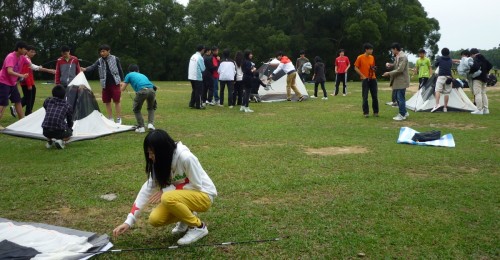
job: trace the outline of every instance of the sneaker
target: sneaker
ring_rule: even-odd
[[[15,110],[15,106],[10,106],[10,110],[11,114],[14,118],[17,118],[17,111]]]
[[[229,106],[230,109],[234,108],[234,106]]]
[[[397,102],[393,102],[391,106],[394,107],[399,107],[398,103]]]
[[[323,97],[322,100],[328,100],[328,97]]]
[[[364,114],[363,116],[366,118],[370,117],[369,116],[369,114]]]
[[[202,222],[203,227],[200,228],[196,227],[193,228],[189,228],[186,234],[180,239],[176,242],[180,245],[188,245],[197,241],[205,236],[209,233],[207,228],[205,224],[203,223]]]
[[[209,104],[211,103],[207,100],[206,99],[205,104],[209,105],[207,104]]]
[[[218,105],[217,103],[217,106],[222,107],[224,107],[224,105],[219,103]]]
[[[212,101],[208,103],[210,104],[208,105],[214,106],[216,104],[214,103],[216,102]]]
[[[54,141],[54,143],[57,149],[64,149],[65,147],[63,140],[58,139]]]
[[[346,94],[343,94],[343,96],[346,96]]]
[[[393,120],[400,121],[407,119],[406,118],[400,114],[398,112],[397,116],[393,117]]]
[[[246,107],[245,110],[246,113],[251,113],[255,111],[252,110],[248,107]]]
[[[392,106],[393,102],[391,101],[392,102],[387,102],[386,105]]]
[[[178,235],[184,233],[188,230],[188,225],[183,222],[177,222],[175,227],[171,231],[173,235]]]
[[[48,140],[46,144],[45,145],[46,148],[49,149],[53,146],[54,143],[53,140]]]
[[[483,110],[477,110],[472,112],[471,113],[471,114],[476,115],[483,115],[484,114]]]
[[[488,108],[484,108],[483,110],[483,114],[487,115],[488,114],[490,113]]]
[[[336,95],[333,93],[329,95],[334,96]]]
[[[311,98],[317,98],[317,96],[313,96],[315,95],[311,96],[309,97]]]
[[[240,109],[240,111],[244,112],[245,110],[245,106],[241,106]]]
[[[446,113],[447,111],[447,107],[443,107],[443,112]]]
[[[378,113],[374,113],[373,116],[375,117],[379,117],[379,114]]]
[[[404,118],[405,116],[405,119],[409,117],[410,116],[409,112],[406,112]]]
[[[148,123],[147,127],[149,131],[155,130],[155,128],[153,124],[152,123]]]
[[[441,107],[440,105],[436,105],[431,111],[431,113],[435,112],[437,110]]]
[[[304,100],[304,96],[301,96],[298,100],[298,102],[302,102]]]
[[[138,133],[144,133],[145,132],[145,128],[143,127],[139,127],[135,129],[135,132]]]
[[[291,99],[287,99],[287,101],[293,101]]]
[[[121,118],[117,118],[115,122],[117,123],[115,124],[121,125],[122,123],[122,122]]]

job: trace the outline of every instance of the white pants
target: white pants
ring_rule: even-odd
[[[488,109],[488,99],[486,94],[487,88],[486,83],[480,80],[473,80],[473,92],[475,96],[475,100],[476,106],[478,110]]]

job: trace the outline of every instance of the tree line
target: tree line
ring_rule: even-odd
[[[432,58],[438,53],[437,43],[440,38],[438,21],[429,17],[418,0],[191,0],[186,7],[173,0],[30,0],[2,0],[0,4],[0,54],[4,56],[11,51],[17,39],[21,39],[36,46],[38,55],[34,59],[35,64],[43,64],[47,67],[54,67],[62,45],[70,45],[73,54],[80,58],[82,66],[87,66],[98,58],[98,46],[105,43],[111,46],[111,52],[120,58],[125,70],[129,64],[136,63],[144,73],[154,80],[186,80],[188,60],[198,43],[232,49],[233,54],[236,50],[252,49],[257,67],[280,50],[293,59],[297,57],[300,50],[305,50],[308,57],[320,56],[326,62],[329,77],[333,77],[333,61],[339,49],[344,49],[352,63],[361,52],[363,43],[370,42],[375,46],[374,53],[380,68],[390,59],[389,45],[397,40],[408,52],[416,53],[421,48],[425,48]]]

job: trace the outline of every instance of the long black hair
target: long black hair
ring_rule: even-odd
[[[248,49],[247,48],[244,52],[244,59],[247,60],[251,60],[250,58],[250,54],[252,54],[252,51]]]
[[[144,140],[143,149],[144,147],[144,154],[146,162],[145,170],[148,177],[152,177],[152,179],[156,180],[160,187],[163,188],[171,184],[171,171],[172,161],[175,150],[177,146],[176,142],[170,137],[166,131],[160,129],[156,129],[148,133]],[[154,153],[155,159],[155,163],[150,159],[148,155],[148,150],[150,150]]]
[[[237,51],[235,55],[235,61],[238,68],[239,66],[241,69],[241,65],[242,67],[244,57],[243,56],[243,52],[239,51]]]

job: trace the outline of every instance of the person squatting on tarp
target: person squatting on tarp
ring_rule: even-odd
[[[217,194],[216,187],[201,165],[196,156],[184,145],[180,141],[176,142],[163,130],[158,129],[148,133],[143,143],[143,147],[146,164],[145,170],[148,179],[142,186],[129,214],[124,223],[116,227],[113,231],[115,237],[121,235],[132,227],[136,221],[141,211],[147,203],[156,204],[149,217],[149,223],[155,227],[162,226],[177,222],[176,226],[171,230],[174,235],[185,233],[185,235],[176,242],[180,245],[187,245],[195,242],[207,235],[208,231],[206,224],[200,220],[195,212],[205,212],[210,208]]]
[[[69,140],[73,133],[72,129],[73,125],[73,110],[69,103],[65,99],[66,89],[61,85],[56,85],[52,90],[52,97],[48,97],[44,102],[43,107],[45,110],[45,116],[42,124],[43,134],[47,139],[46,148],[49,149],[54,145],[59,149],[63,149],[65,146],[65,142]]]

